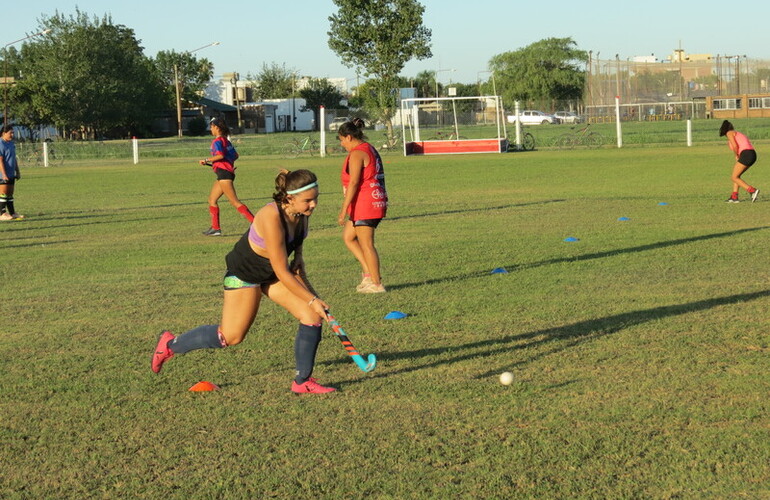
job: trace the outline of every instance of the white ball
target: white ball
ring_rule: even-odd
[[[503,372],[500,376],[500,383],[504,385],[510,385],[513,381],[513,374],[510,372]]]

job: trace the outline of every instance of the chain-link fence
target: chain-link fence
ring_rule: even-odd
[[[242,134],[230,136],[232,141],[241,157],[273,157],[281,159],[303,157],[319,157],[321,153],[321,131],[298,131],[266,134]],[[107,161],[112,160],[131,161],[133,157],[133,142],[129,140],[77,141],[56,140],[47,143],[47,162],[49,166],[90,164],[94,161]],[[209,155],[211,137],[186,138],[138,139],[138,153],[141,162],[167,158],[184,158],[196,161]],[[44,142],[28,141],[19,141],[16,145],[17,156],[21,166],[45,166]],[[401,153],[402,147],[399,136],[389,149],[386,129],[365,129],[366,135],[382,154]],[[324,155],[343,157],[347,152],[339,146],[336,133],[326,129]],[[400,134],[400,126],[397,130]]]
[[[343,158],[347,154],[337,140],[338,123],[334,118],[363,116],[367,123],[364,135],[384,155],[402,155],[404,148],[399,110],[393,117],[391,131],[383,121],[347,109],[327,110],[323,143],[320,131],[305,131],[270,133],[245,133],[232,136],[231,140],[242,157],[265,157],[279,159],[320,157],[322,151],[325,156]],[[624,98],[620,106],[624,145],[669,144],[684,144],[686,140],[686,120],[704,118],[705,103],[697,100],[626,103]],[[489,138],[497,136],[493,108],[475,103],[466,108],[461,106],[453,109],[450,102],[429,104],[418,111],[423,140],[440,140]],[[47,160],[49,166],[72,166],[130,162],[133,157],[133,142],[128,140],[84,141],[55,140],[48,142]],[[559,139],[573,129],[578,134],[585,125],[590,125],[590,130],[605,137],[600,146],[610,147],[614,144],[616,111],[614,97],[609,104],[585,105],[581,110],[585,119],[573,124],[525,126],[524,130],[536,140],[537,150],[558,147]],[[139,139],[138,144],[140,162],[171,158],[196,161],[208,155],[212,138],[208,136],[179,138]],[[46,162],[43,145],[41,141],[21,140],[17,142],[17,154],[21,166],[43,166]],[[723,142],[718,136],[718,124],[713,120],[696,120],[692,125],[694,143]],[[765,125],[766,119],[750,118],[741,120],[740,127],[754,139],[770,139],[770,130]],[[515,132],[513,126],[506,119],[507,136],[510,140]],[[513,110],[505,110],[507,116]]]
[[[770,89],[770,61],[737,56],[682,55],[681,60],[676,59],[664,62],[590,58],[587,68],[584,103],[587,108],[614,105],[615,96],[620,96],[623,104],[637,104],[652,103],[665,105],[670,102],[683,102],[704,99],[709,96],[767,93]]]

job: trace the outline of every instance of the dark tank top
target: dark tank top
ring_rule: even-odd
[[[248,229],[236,243],[233,248],[225,257],[228,272],[249,283],[261,284],[274,282],[277,278],[268,259],[257,254],[253,251],[249,243],[249,231]],[[285,241],[287,256],[291,255],[295,250],[301,246],[306,235],[307,217],[301,216],[296,228],[294,236],[290,238],[287,224],[282,213],[279,215],[286,239]]]

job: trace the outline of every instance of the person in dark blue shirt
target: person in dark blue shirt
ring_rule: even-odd
[[[6,125],[0,131],[0,221],[22,220],[24,216],[16,213],[14,203],[14,190],[16,181],[20,178],[20,174],[16,154],[15,145],[13,141],[14,135],[13,125]]]

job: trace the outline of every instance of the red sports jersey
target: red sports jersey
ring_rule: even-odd
[[[231,142],[225,137],[219,137],[213,139],[210,149],[211,155],[222,155],[224,159],[214,162],[212,166],[212,170],[220,169],[232,172],[235,170],[234,163],[238,156],[237,152]]]
[[[348,209],[348,214],[353,221],[367,219],[380,219],[385,217],[388,203],[388,198],[385,186],[385,177],[381,157],[374,147],[367,143],[361,143],[352,150],[363,150],[369,158],[361,174],[361,179],[357,194],[353,199]],[[350,154],[347,156],[341,174],[342,186],[347,190],[350,180],[349,167]]]

